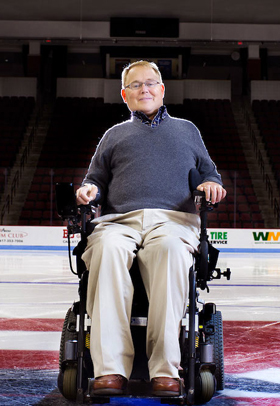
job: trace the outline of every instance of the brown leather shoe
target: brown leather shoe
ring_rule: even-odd
[[[123,394],[125,389],[126,389],[127,383],[127,379],[121,375],[115,375],[111,374],[113,375],[106,375],[95,378],[95,379],[93,383],[93,390],[94,394],[99,395],[119,395]]]
[[[152,386],[153,394],[157,396],[179,396],[180,394],[180,383],[179,379],[166,377],[157,377],[152,379]]]

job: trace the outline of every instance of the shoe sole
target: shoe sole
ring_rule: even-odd
[[[122,395],[124,392],[124,390],[120,389],[104,388],[102,389],[97,389],[93,390],[93,394],[96,395]]]
[[[170,397],[179,396],[180,394],[179,390],[178,392],[172,391],[155,391],[154,390],[153,395],[157,396],[166,397]]]

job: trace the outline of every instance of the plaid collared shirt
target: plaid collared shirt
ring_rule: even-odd
[[[134,111],[132,112],[132,116],[136,117],[136,118],[141,120],[143,124],[145,124],[150,126],[153,128],[158,126],[167,116],[168,115],[167,110],[165,105],[164,105],[160,107],[155,117],[151,121],[143,112],[139,111]]]

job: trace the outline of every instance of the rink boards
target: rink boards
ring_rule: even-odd
[[[209,240],[215,248],[225,252],[280,252],[280,229],[237,229],[219,228],[213,229],[209,228],[208,231]],[[60,250],[67,249],[68,243],[68,238],[67,227],[49,226],[35,227],[37,226],[1,226],[0,231],[0,248],[9,249],[41,249]],[[80,234],[70,235],[70,241],[72,249],[80,241]]]

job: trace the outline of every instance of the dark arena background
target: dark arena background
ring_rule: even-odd
[[[225,376],[225,390],[217,392],[207,406],[280,406],[280,232],[279,228],[280,160],[280,2],[276,0],[163,0],[159,2],[114,0],[95,1],[91,0],[0,0],[0,314],[0,404],[5,406],[24,405],[72,405],[76,403],[64,399],[57,387],[60,338],[65,315],[74,300],[78,300],[78,280],[70,271],[68,262],[66,225],[57,214],[55,200],[55,183],[71,181],[77,189],[85,174],[99,139],[110,126],[129,118],[129,112],[120,95],[120,73],[126,64],[141,59],[153,60],[160,67],[166,88],[165,103],[171,115],[191,120],[198,126],[208,150],[222,176],[228,194],[218,208],[208,215],[209,237],[213,245],[220,250],[219,267],[232,269],[230,282],[216,280],[209,284],[210,293],[202,292],[202,298],[216,303],[223,315]],[[111,405],[160,405],[158,399],[122,398],[111,398]],[[71,240],[71,249],[79,242],[75,235]]]

